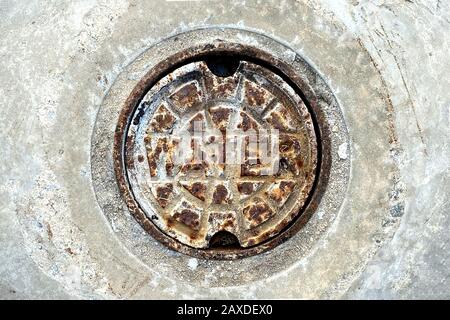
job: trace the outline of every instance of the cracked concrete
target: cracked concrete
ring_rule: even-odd
[[[450,169],[450,75],[450,2],[428,0],[400,1],[389,0],[245,1],[179,1],[81,1],[74,3],[0,0],[0,137],[1,175],[0,197],[0,297],[4,299],[127,298],[276,298],[443,298],[450,299],[450,235]],[[206,26],[228,26],[246,29],[272,37],[291,47],[319,71],[339,102],[350,136],[348,147],[335,146],[337,158],[350,160],[351,168],[348,189],[340,191],[345,200],[336,210],[333,222],[311,245],[311,249],[304,254],[301,248],[301,235],[288,241],[279,248],[248,261],[232,261],[216,264],[171,252],[150,239],[127,214],[124,203],[105,203],[94,190],[91,168],[91,143],[98,115],[107,95],[115,91],[129,65],[162,39],[180,32]],[[238,269],[257,261],[273,274],[227,277]],[[191,278],[175,277],[174,265],[189,271]],[[332,211],[319,209],[310,223],[314,223]],[[122,235],[125,230],[144,242],[134,243]],[[287,257],[276,264],[271,260],[284,249]],[[107,220],[104,212],[116,212],[122,219]]]

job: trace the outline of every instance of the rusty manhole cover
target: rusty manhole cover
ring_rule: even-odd
[[[271,64],[271,57],[262,52],[252,50],[241,45],[223,47],[218,45],[198,48],[183,52],[160,64],[143,79],[130,96],[122,112],[116,133],[115,154],[116,173],[120,187],[130,210],[143,227],[154,237],[173,249],[202,258],[234,258],[252,255],[266,250],[280,243],[277,238],[298,221],[314,189],[320,165],[320,149],[314,119],[298,88]]]

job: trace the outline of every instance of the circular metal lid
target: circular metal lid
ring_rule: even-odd
[[[297,91],[278,75],[261,64],[230,56],[210,56],[197,61],[188,62],[165,74],[148,89],[128,119],[128,126],[123,138],[123,169],[133,200],[127,202],[132,212],[137,207],[145,213],[145,224],[158,239],[172,239],[163,242],[175,249],[186,246],[194,250],[206,250],[213,255],[215,251],[231,248],[234,252],[256,246],[282,232],[301,213],[315,181],[318,152],[316,137],[312,117]]]

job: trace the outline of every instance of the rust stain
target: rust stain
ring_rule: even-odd
[[[153,116],[151,123],[150,121],[150,126],[153,130],[151,131],[158,132],[163,132],[168,131],[172,128],[175,123],[176,119],[170,111],[163,105],[160,105]]]
[[[199,199],[203,201],[205,201],[206,191],[206,184],[205,184],[201,182],[195,182],[191,184],[183,184],[183,187],[187,190],[194,196]]]
[[[162,208],[165,208],[168,204],[170,195],[172,194],[173,190],[173,184],[169,183],[162,186],[156,187],[156,197],[157,201]]]
[[[196,83],[190,83],[183,86],[170,97],[170,98],[174,105],[176,105],[179,109],[183,111],[190,108],[197,104],[201,102],[201,93],[198,89]]]
[[[214,192],[213,197],[213,203],[216,204],[226,204],[231,203],[231,201],[228,190],[227,189],[224,185],[217,185]]]
[[[256,107],[263,107],[267,102],[268,95],[265,90],[262,89],[258,87],[252,82],[246,81],[244,86],[245,90],[245,98],[249,106]]]
[[[150,174],[152,177],[156,177],[158,174],[158,163],[160,159],[160,157],[163,151],[168,153],[168,148],[167,139],[165,138],[159,138],[157,141],[156,147],[152,150],[151,145],[148,145],[149,150],[147,154],[148,161]]]
[[[292,181],[282,181],[278,183],[274,183],[270,189],[266,193],[267,196],[275,202],[278,206],[282,206],[285,202],[294,189],[295,183]]]
[[[284,169],[285,168],[289,169],[293,173],[297,175],[300,174],[304,166],[304,164],[301,155],[302,149],[299,141],[292,136],[283,134],[280,136],[279,149],[281,158],[280,160],[281,162],[280,167]]]
[[[244,182],[242,183],[238,183],[238,191],[242,194],[249,195],[253,193],[254,188],[253,183],[249,182]]]
[[[191,210],[187,209],[184,209],[179,212],[174,213],[174,218],[178,221],[189,227],[194,230],[199,230],[200,224],[200,222],[198,214]]]
[[[231,110],[228,108],[221,107],[217,107],[215,108],[211,108],[210,110],[211,118],[213,122],[217,127],[220,131],[224,131],[227,127],[229,123],[229,121]]]
[[[200,131],[205,129],[205,119],[203,115],[204,114],[198,113],[189,121],[188,131],[189,133],[194,134],[195,131]]]
[[[269,219],[269,218],[273,216],[274,212],[270,208],[262,199],[256,198],[254,203],[252,203],[243,209],[243,214],[250,223],[250,228],[254,228],[254,227],[258,226]]]
[[[254,128],[255,132],[258,128],[258,124],[252,119],[250,117],[247,113],[242,112],[240,113],[241,117],[241,122],[238,124],[238,128],[243,130],[244,132],[249,130]]]

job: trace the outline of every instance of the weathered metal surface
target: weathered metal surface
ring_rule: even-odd
[[[121,116],[116,135],[116,172],[120,186],[130,210],[147,231],[160,241],[174,249],[187,253],[208,258],[234,258],[259,253],[281,242],[270,240],[280,234],[299,217],[313,190],[319,169],[319,156],[318,143],[312,117],[297,89],[263,64],[241,57],[229,74],[221,75],[210,65],[211,57],[203,57],[201,52],[196,59],[157,77],[157,72],[148,79],[143,79],[141,84],[129,98]],[[189,157],[180,162],[175,159],[185,148],[181,141],[186,133],[190,134]],[[263,141],[267,142],[267,153],[277,158],[263,159],[261,148]],[[242,151],[242,159],[229,161],[238,151]],[[235,132],[244,133],[236,139]],[[167,62],[160,69],[170,67]],[[256,136],[260,140],[256,143],[252,139]]]

